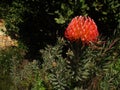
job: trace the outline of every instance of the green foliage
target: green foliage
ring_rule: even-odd
[[[36,82],[34,86],[31,90],[46,90],[44,85],[43,82],[39,76],[36,78]]]
[[[111,53],[108,57],[113,60],[112,63],[108,63],[110,64],[106,66],[108,66],[108,70],[107,71],[104,75],[104,76],[101,81],[100,84],[100,88],[104,90],[111,89],[109,90],[113,89],[116,90],[120,88],[119,84],[120,85],[119,83],[120,79],[120,74],[119,76],[120,72],[120,58],[119,54],[120,46],[120,38],[119,40],[114,47],[112,47]]]
[[[108,72],[106,73],[101,81],[100,86],[101,89],[105,90],[109,90],[113,89],[116,90],[120,88],[119,84],[120,85],[119,83],[120,79],[120,74],[119,76],[120,72],[120,60],[119,58],[116,62],[115,60],[115,63],[110,64]]]
[[[17,0],[9,2],[9,4],[5,2],[6,1],[1,2],[0,6],[0,10],[1,14],[0,12],[0,17],[5,20],[6,24],[7,32],[5,33],[9,34],[12,38],[18,38],[19,34],[18,36],[19,32],[19,25],[22,21],[23,23],[23,15],[26,10],[26,8],[21,0],[21,2],[20,2]]]
[[[105,0],[101,1],[95,0],[93,4],[92,4],[96,11],[100,12],[103,16],[102,20],[105,21],[107,21],[104,19],[107,19],[107,17],[110,18],[107,16],[113,14],[115,20],[118,20],[118,18],[120,14],[118,11],[118,9],[120,6],[119,1],[117,0],[116,1],[110,0]]]
[[[46,88],[57,90],[63,90],[67,89],[72,90],[82,90],[86,89],[95,90],[100,89],[98,88],[105,90],[110,88],[111,84],[113,88],[118,88],[119,83],[118,83],[120,79],[119,78],[119,70],[117,70],[116,69],[117,66],[117,69],[118,69],[119,65],[117,62],[119,62],[119,57],[120,59],[118,52],[119,54],[119,44],[120,40],[118,39],[112,40],[114,41],[107,40],[107,42],[105,42],[101,41],[97,42],[102,44],[93,44],[92,42],[90,47],[84,46],[83,48],[81,44],[81,43],[76,42],[72,43],[69,43],[72,47],[68,49],[68,52],[66,52],[67,56],[67,58],[63,58],[62,55],[63,45],[64,47],[65,43],[63,39],[58,39],[58,41],[56,45],[54,46],[46,46],[48,47],[44,49],[46,50],[41,50],[42,56],[44,61],[42,65],[42,69],[40,70],[44,73],[41,76],[43,75],[43,80],[48,87]],[[111,80],[110,84],[106,81]],[[115,80],[111,78],[116,78]],[[116,48],[117,46],[117,50]]]
[[[31,88],[36,86],[34,84],[38,83],[37,82],[36,77],[36,75],[40,74],[39,73],[38,69],[39,70],[37,63],[37,61],[35,60],[32,62],[26,61],[28,60],[23,60],[22,65],[21,63],[17,64],[15,61],[13,65],[14,65],[12,69],[11,68],[12,73],[11,71],[11,76],[13,83],[13,89],[19,90],[20,89],[28,90],[29,89],[33,89]]]
[[[58,90],[63,90],[69,86],[70,78],[69,80],[70,74],[69,76],[70,71],[67,70],[66,63],[65,64],[66,60],[62,57],[61,53],[62,55],[62,49],[65,42],[64,41],[64,40],[59,38],[57,43],[56,46],[52,47],[53,46],[46,46],[48,47],[44,49],[46,50],[41,50],[42,55],[44,62],[42,66],[42,70],[40,70],[44,72],[43,73],[44,81],[47,85],[49,90],[50,89],[52,85],[53,89]],[[49,84],[50,82],[50,85],[47,84]]]
[[[0,89],[3,90],[22,90],[20,89],[29,90],[27,89],[34,90],[45,90],[44,84],[41,82],[43,82],[41,78],[40,77],[40,71],[38,66],[38,62],[35,60],[34,60],[31,62],[27,61],[29,60],[24,59],[25,54],[26,50],[25,47],[9,47],[5,49],[1,49],[0,52],[0,73],[1,71],[0,76]],[[21,44],[20,46],[22,46]]]
[[[24,50],[20,49],[22,48],[18,48],[14,47],[16,48],[12,47],[8,47],[10,48],[2,49],[0,51],[0,69],[4,70],[3,71],[3,73],[9,72],[11,68],[12,63],[14,60],[18,61],[18,62],[22,60],[24,54]],[[18,52],[19,52],[19,53],[18,54]]]
[[[71,20],[70,17],[71,19],[74,15],[78,14],[76,15],[87,15],[86,11],[90,9],[89,8],[85,2],[84,0],[74,0],[76,1],[72,0],[68,0],[67,3],[63,2],[59,2],[60,6],[60,9],[55,11],[55,14],[59,15],[57,16],[59,17],[55,18],[56,23],[60,24],[64,24],[70,21]]]
[[[102,1],[96,0],[93,2],[94,1],[90,2],[87,2],[89,7],[91,7],[90,12],[89,10],[90,16],[94,18],[95,16],[95,20],[99,23],[97,24],[101,27],[98,27],[102,30],[105,30],[101,28],[104,26],[106,27],[103,27],[109,31],[113,32],[114,30],[118,24],[120,18],[118,17],[120,16],[119,9],[120,7],[119,0],[114,0],[116,1],[110,0],[104,0]],[[113,30],[113,31],[111,30],[112,28]],[[114,26],[113,24],[114,22]],[[96,16],[97,15],[99,16]]]
[[[1,90],[5,90],[12,87],[12,80],[10,76],[10,73],[14,62],[21,62],[23,58],[24,54],[25,54],[23,49],[14,47],[9,47],[5,49],[1,49],[0,52],[0,73],[1,71],[0,76],[0,80],[1,84],[0,82],[0,88]]]

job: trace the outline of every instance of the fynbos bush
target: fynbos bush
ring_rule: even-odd
[[[92,90],[96,90],[104,88],[111,88],[108,86],[103,86],[104,78],[106,77],[102,77],[108,74],[112,75],[112,71],[111,73],[110,68],[111,65],[115,65],[115,60],[118,61],[119,59],[118,50],[115,48],[119,46],[120,39],[118,38],[117,38],[113,40],[109,40],[109,39],[105,41],[99,39],[102,39],[98,37],[97,25],[93,24],[94,25],[89,27],[89,23],[93,23],[95,22],[91,19],[86,17],[83,17],[83,20],[78,20],[81,18],[77,17],[71,21],[71,22],[65,32],[65,37],[70,41],[64,42],[66,41],[62,38],[58,38],[58,41],[55,46],[48,46],[44,49],[46,50],[41,50],[42,55],[43,59],[42,70],[41,68],[43,78],[45,78],[43,80],[47,86],[48,89],[61,90],[87,90],[85,89]],[[65,54],[65,50],[62,48],[66,46],[68,51],[66,51],[66,54]],[[66,57],[64,59],[63,56],[63,52]],[[116,84],[116,88],[118,88],[118,84]]]

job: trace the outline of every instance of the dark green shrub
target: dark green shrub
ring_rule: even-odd
[[[34,60],[31,62],[30,62],[24,58],[26,51],[26,49],[20,45],[21,47],[22,48],[18,47],[9,47],[5,49],[1,49],[0,52],[0,73],[1,71],[0,76],[0,89],[3,90],[22,90],[20,89],[29,90],[27,89],[34,90],[45,90],[44,84],[41,82],[43,82],[41,78],[40,77],[40,73],[38,65],[38,62],[35,60]]]
[[[66,45],[64,39],[58,39],[58,41],[56,45],[54,46],[46,46],[48,47],[44,49],[46,50],[41,50],[42,56],[44,61],[42,66],[41,73],[42,71],[43,80],[45,83],[48,89],[61,90],[66,90],[64,89],[71,90],[83,90],[87,89],[91,90],[106,89],[106,88],[108,89],[111,87],[108,85],[111,85],[116,88],[118,88],[119,76],[118,77],[119,70],[114,72],[110,70],[112,70],[116,69],[113,66],[114,65],[119,68],[119,64],[117,65],[116,66],[116,62],[119,62],[119,58],[120,58],[118,53],[119,53],[120,46],[119,45],[120,40],[119,39],[115,39],[114,41],[107,40],[106,43],[100,44],[95,44],[97,45],[92,44],[91,47],[87,47],[81,48],[81,44],[75,43],[69,43],[72,47],[72,49],[68,47],[67,58],[63,58],[62,54],[63,46]],[[105,84],[107,82],[106,80],[108,77],[109,81],[112,77],[113,76],[115,78],[114,76],[115,74],[117,79],[113,80],[106,86]],[[108,74],[109,76],[109,77],[107,76]],[[116,48],[117,46],[117,50]]]
[[[24,56],[25,52],[23,49],[14,47],[9,47],[5,49],[1,49],[0,52],[0,73],[1,71],[0,76],[0,80],[1,84],[0,82],[0,88],[1,90],[5,90],[11,87],[12,85],[12,80],[10,75],[12,71],[12,68],[14,64],[12,64],[16,62],[16,65],[18,65],[18,63],[22,61]]]

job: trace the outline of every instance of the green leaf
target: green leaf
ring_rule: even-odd
[[[108,13],[103,11],[102,14],[104,15],[108,15],[106,14]]]
[[[64,24],[65,22],[65,20],[63,16],[58,17],[60,18],[55,18],[56,23],[60,24]]]

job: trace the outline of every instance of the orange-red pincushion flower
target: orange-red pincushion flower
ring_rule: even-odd
[[[89,17],[80,16],[76,16],[76,17],[72,19],[72,20],[69,24],[65,31],[65,36],[68,40],[73,41],[81,40],[83,43],[95,42],[96,41],[98,36],[99,36],[99,31],[98,33],[97,27],[94,21],[94,20]]]

